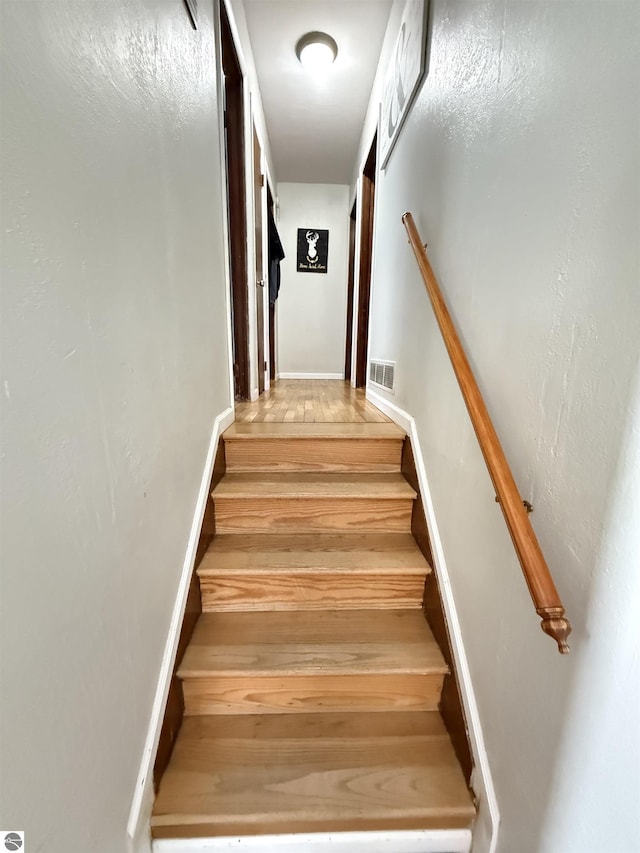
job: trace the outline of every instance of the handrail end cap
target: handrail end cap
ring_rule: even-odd
[[[559,653],[564,655],[570,653],[570,648],[568,644],[567,639],[572,630],[570,622],[564,616],[564,608],[546,608],[537,610],[539,614],[542,618],[541,625],[542,630],[556,641]]]

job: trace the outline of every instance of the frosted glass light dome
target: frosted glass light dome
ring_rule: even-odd
[[[312,72],[327,70],[335,60],[338,50],[335,40],[326,33],[318,32],[310,32],[301,37],[296,45],[296,55],[305,69]]]

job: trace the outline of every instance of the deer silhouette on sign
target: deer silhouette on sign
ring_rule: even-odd
[[[307,231],[305,236],[308,244],[307,259],[310,263],[316,263],[318,258],[318,253],[316,247],[316,245],[319,239],[319,234],[315,231]]]

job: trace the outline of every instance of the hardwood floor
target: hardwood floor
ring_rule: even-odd
[[[241,423],[276,423],[280,422],[309,423],[372,423],[381,422],[390,423],[389,419],[366,400],[364,392],[360,389],[353,389],[349,383],[341,380],[278,380],[254,403],[236,403],[236,422]]]

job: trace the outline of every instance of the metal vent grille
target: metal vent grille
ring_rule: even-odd
[[[371,382],[387,389],[393,391],[394,387],[395,363],[387,361],[382,361],[376,360],[370,362],[370,368],[369,377]]]

